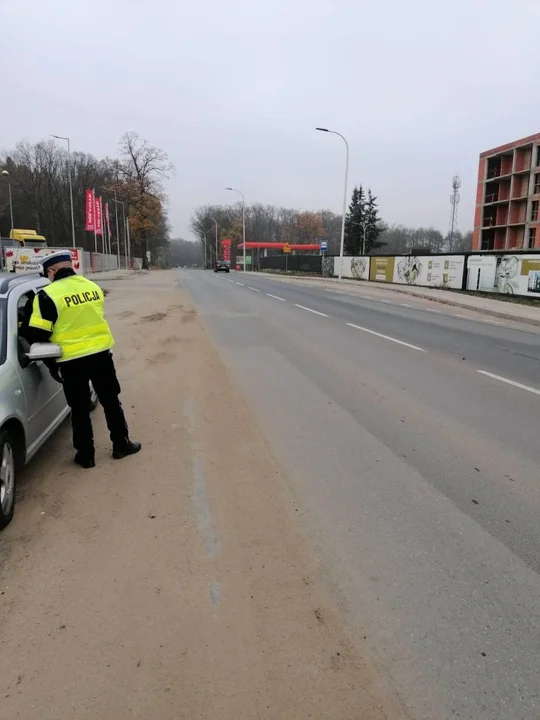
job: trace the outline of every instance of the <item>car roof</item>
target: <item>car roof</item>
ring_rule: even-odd
[[[34,281],[42,276],[38,273],[28,273],[20,274],[5,272],[0,272],[0,296],[5,296],[16,287],[30,281]]]

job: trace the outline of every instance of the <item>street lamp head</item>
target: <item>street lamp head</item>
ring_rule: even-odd
[[[324,132],[328,132],[330,131],[326,128],[318,127],[315,129],[318,131]]]
[[[234,189],[230,187],[226,187],[225,189],[231,191]]]
[[[3,170],[2,173],[3,176],[5,177],[9,177],[9,171],[7,170]]]

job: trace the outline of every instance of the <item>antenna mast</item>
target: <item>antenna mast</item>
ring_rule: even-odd
[[[454,238],[457,230],[458,206],[460,199],[459,190],[461,186],[461,182],[460,177],[457,175],[453,177],[452,184],[453,191],[450,197],[450,201],[452,208],[451,213],[449,239],[449,249],[452,250]]]

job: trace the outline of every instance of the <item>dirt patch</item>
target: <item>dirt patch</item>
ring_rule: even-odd
[[[152,314],[144,316],[141,318],[141,322],[157,322],[163,320],[166,316],[167,318],[167,313],[157,312]]]
[[[161,363],[166,363],[173,362],[176,358],[175,353],[163,351],[148,359],[148,364]]]

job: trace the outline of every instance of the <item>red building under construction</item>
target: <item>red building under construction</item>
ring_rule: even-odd
[[[484,152],[480,154],[472,251],[521,250],[540,248],[540,133]]]

